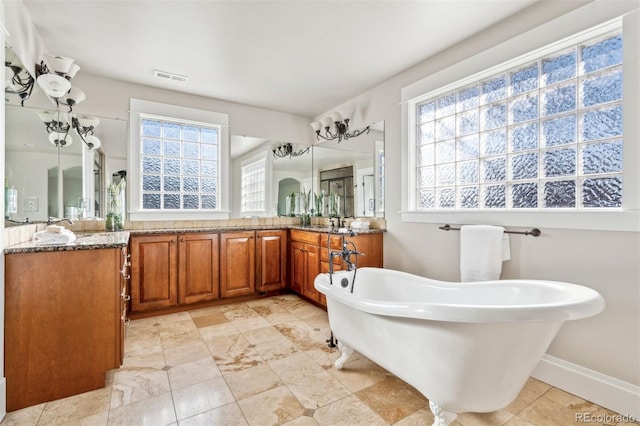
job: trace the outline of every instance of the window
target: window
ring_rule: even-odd
[[[622,36],[620,31],[606,34],[518,63],[495,68],[492,73],[466,79],[448,86],[445,91],[438,90],[415,103],[415,209],[429,211],[447,210],[600,209],[622,209],[622,109]]]
[[[228,219],[229,215],[230,193],[230,175],[228,115],[215,112],[137,99],[130,99],[128,171],[129,217],[131,221],[190,220]]]
[[[265,182],[266,162],[264,158],[256,161],[242,167],[241,207],[242,212],[260,212],[265,211]]]
[[[220,130],[218,126],[211,126],[177,120],[172,120],[143,115],[141,121],[140,167],[141,179],[142,209],[159,211],[168,210],[216,210],[218,206],[218,188],[219,138]]]

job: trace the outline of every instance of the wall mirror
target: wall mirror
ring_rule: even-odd
[[[93,134],[102,141],[103,147],[98,150],[90,150],[76,135],[72,144],[62,147],[50,143],[48,131],[38,114],[48,110],[6,104],[5,115],[5,159],[6,189],[15,190],[15,201],[5,207],[5,219],[37,221],[45,220],[49,217],[69,217],[78,219],[104,216],[105,160],[105,148],[117,152],[126,152],[127,125],[126,121],[97,117],[100,121]],[[55,114],[55,109],[47,111]]]

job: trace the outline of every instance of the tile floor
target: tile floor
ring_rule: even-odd
[[[291,294],[248,302],[202,309],[132,321],[128,327],[124,366],[109,373],[106,388],[8,413],[1,425],[248,425],[431,425],[433,418],[426,399],[411,387],[356,353],[340,372],[331,366],[339,354],[325,344],[329,331],[327,313]],[[563,426],[576,424],[576,413],[590,413],[594,416],[614,416],[612,412],[532,378],[514,402],[503,410],[487,414],[460,414],[453,425]]]

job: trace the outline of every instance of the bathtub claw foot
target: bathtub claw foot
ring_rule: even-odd
[[[353,349],[343,344],[342,342],[338,341],[337,345],[342,355],[335,362],[334,366],[338,369],[342,369],[342,368],[344,364],[353,353],[354,351]]]
[[[432,426],[448,426],[454,421],[457,416],[457,414],[445,410],[441,407],[434,403],[430,401],[429,406],[435,418]]]

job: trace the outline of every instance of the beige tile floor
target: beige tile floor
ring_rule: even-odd
[[[132,321],[127,330],[125,362],[121,368],[109,373],[106,388],[9,413],[0,424],[5,425],[265,425],[429,425],[434,421],[426,399],[414,389],[362,356],[355,354],[340,372],[331,366],[339,354],[325,345],[329,330],[327,313],[291,294],[248,302],[202,309]],[[531,378],[515,401],[503,410],[486,414],[461,414],[453,425],[563,426],[576,424],[576,413],[589,413],[594,416],[615,416],[612,412],[539,381]]]

